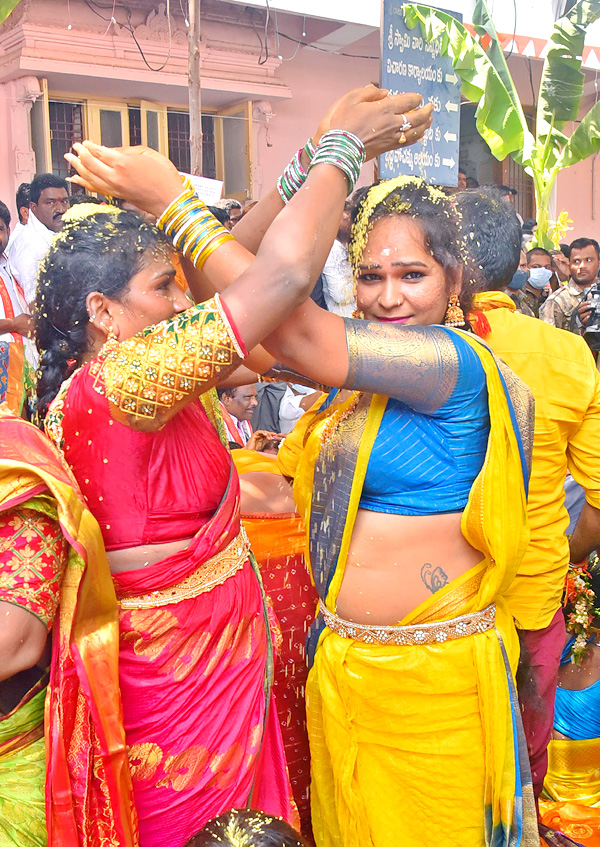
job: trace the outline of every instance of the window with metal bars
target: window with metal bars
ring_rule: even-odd
[[[140,107],[130,106],[128,107],[129,129],[129,143],[131,146],[142,145],[141,120],[141,111]]]
[[[203,142],[202,146],[203,164],[203,175],[210,178],[216,178],[216,160],[215,145],[214,118],[205,114],[202,118],[202,124]]]
[[[71,176],[73,171],[64,158],[64,153],[69,151],[73,143],[82,141],[84,137],[84,104],[58,101],[50,101],[49,106],[52,169],[55,174],[64,177]],[[168,111],[168,134],[169,157],[180,171],[190,172],[189,117],[188,112]],[[203,141],[203,175],[212,178],[216,178],[216,164],[214,118],[209,115],[202,115]],[[138,145],[142,143],[141,122],[141,109],[137,106],[128,106],[129,144]],[[73,184],[72,191],[76,193],[83,190]]]
[[[189,114],[181,112],[169,111],[167,116],[168,130],[169,157],[178,170],[189,173],[190,169],[190,158],[189,135],[190,129]]]
[[[73,170],[64,158],[64,154],[69,151],[73,144],[82,141],[84,137],[83,124],[83,105],[79,103],[51,101],[49,105],[50,139],[52,162],[52,172],[64,178],[73,175]],[[73,185],[72,189],[74,193],[82,190]]]
[[[168,111],[167,119],[168,125],[168,135],[169,157],[179,171],[190,172],[190,146],[189,141],[190,127],[189,114],[186,112]],[[202,145],[203,167],[203,176],[216,179],[216,163],[214,125],[214,118],[209,115],[202,115],[202,123],[203,141]]]
[[[509,157],[502,162],[502,182],[512,188],[516,189],[518,193],[514,199],[515,208],[524,220],[535,217],[535,205],[533,181],[531,177],[527,174],[522,166]]]

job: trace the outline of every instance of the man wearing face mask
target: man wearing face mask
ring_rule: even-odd
[[[547,250],[540,248],[535,248],[527,253],[525,269],[528,275],[518,298],[517,307],[518,311],[531,317],[539,317],[539,311],[547,296],[553,272],[552,265],[552,258]]]
[[[580,238],[573,241],[570,246],[570,277],[569,282],[550,295],[540,310],[540,318],[546,322],[563,329],[569,330],[578,334],[582,332],[581,324],[577,322],[577,312],[578,308],[586,298],[587,292],[591,284],[597,281],[600,264],[600,248],[596,240],[588,238]],[[582,316],[581,320],[585,323],[585,318],[589,319],[589,313]]]
[[[526,295],[523,289],[529,277],[529,273],[526,267],[526,262],[524,262],[523,267],[519,266],[507,287],[506,291],[515,304],[517,311],[530,316],[534,316],[530,308],[526,302]],[[521,251],[521,255],[524,256],[524,251]]]

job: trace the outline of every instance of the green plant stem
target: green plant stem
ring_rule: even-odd
[[[539,172],[533,175],[535,195],[537,228],[533,241],[533,245],[541,247],[545,249],[553,249],[553,243],[550,237],[549,227],[550,221],[549,209],[550,201],[553,189],[558,173],[558,169],[552,169],[545,178]]]

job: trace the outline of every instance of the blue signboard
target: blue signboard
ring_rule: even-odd
[[[420,28],[408,29],[404,19],[401,0],[383,0],[381,40],[381,85],[392,93],[415,92],[422,95],[424,101],[434,103],[433,122],[423,140],[382,155],[379,161],[379,174],[382,179],[402,175],[416,175],[434,184],[457,186],[458,172],[460,122],[460,80],[454,72],[450,58],[440,55],[440,40],[429,43],[422,37]],[[462,21],[462,16],[453,12],[453,16]]]

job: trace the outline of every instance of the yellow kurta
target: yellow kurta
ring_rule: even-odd
[[[475,309],[484,308],[492,331],[484,340],[530,388],[535,399],[535,423],[528,503],[528,517],[531,534],[530,542],[515,579],[505,595],[511,612],[521,628],[535,630],[547,627],[560,606],[569,559],[568,543],[565,533],[569,520],[564,503],[564,483],[568,469],[586,490],[586,499],[593,507],[600,508],[600,377],[588,346],[584,339],[570,332],[560,331],[539,320],[516,313],[513,301],[500,291],[477,295]]]

